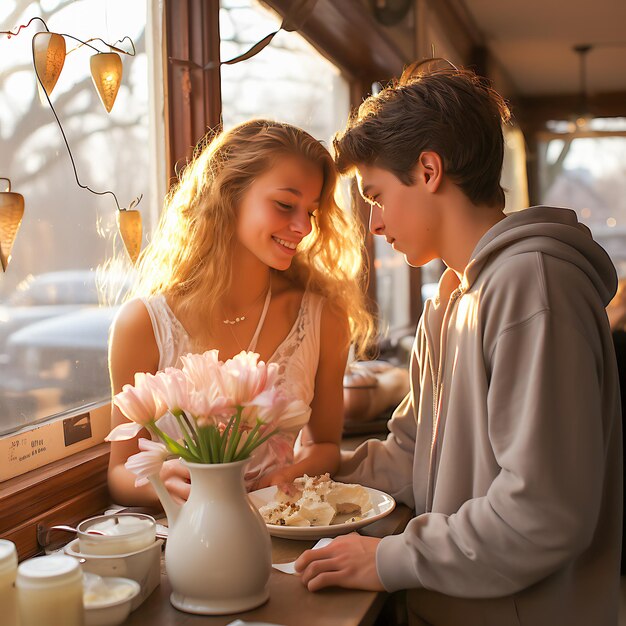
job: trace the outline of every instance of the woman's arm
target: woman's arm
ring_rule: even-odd
[[[349,327],[346,315],[332,306],[326,304],[322,312],[320,334],[320,356],[315,381],[315,394],[311,405],[312,413],[307,426],[303,429],[300,448],[296,451],[294,464],[276,471],[261,479],[256,488],[292,481],[305,473],[311,476],[328,472],[332,474],[338,470],[340,459],[340,444],[343,426],[343,376],[345,371],[350,341]]]
[[[134,376],[136,372],[156,373],[158,368],[159,354],[149,314],[144,304],[139,300],[134,300],[123,305],[113,323],[109,343],[109,366],[113,396],[119,393],[125,384],[134,384]],[[112,442],[108,473],[108,483],[112,498],[116,503],[126,505],[159,505],[158,500],[151,486],[135,487],[135,476],[123,466],[128,458],[139,451],[137,443],[139,437],[151,438],[147,431],[142,431],[137,438],[126,441]],[[185,478],[185,470],[176,459],[165,463],[161,473],[161,477],[172,494],[184,499],[188,496],[189,486]],[[128,421],[117,407],[112,404],[111,428]]]

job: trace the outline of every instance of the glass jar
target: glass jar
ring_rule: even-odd
[[[21,626],[41,626],[46,623],[52,626],[51,616],[54,616],[54,626],[84,626],[83,593],[82,571],[77,560],[67,555],[54,555],[31,558],[18,566],[16,585]]]
[[[2,607],[2,624],[8,626],[18,626],[17,596],[15,584],[17,569],[17,553],[14,543],[10,541],[0,539],[0,607]]]

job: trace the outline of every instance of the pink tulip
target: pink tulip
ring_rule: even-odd
[[[247,405],[245,413],[250,416],[254,415],[257,418],[270,425],[283,431],[291,431],[298,430],[304,426],[308,421],[311,410],[309,406],[301,400],[292,400],[274,387],[258,395]]]
[[[181,370],[171,367],[159,372],[154,377],[153,385],[158,391],[158,395],[164,404],[170,411],[185,410],[189,401],[189,393],[192,388],[190,381]]]
[[[156,421],[156,425],[160,431],[175,441],[179,441],[183,439],[183,436],[178,421],[172,413],[166,412],[163,416]]]
[[[158,387],[155,383],[156,377],[154,374],[137,372],[134,377],[134,385],[136,388],[140,387],[146,391],[149,390],[152,394],[155,404],[155,415],[157,419],[168,411],[167,407],[163,401],[159,393]]]
[[[134,422],[126,422],[117,426],[105,437],[105,441],[123,441],[133,439],[143,428],[143,426]]]
[[[229,400],[223,397],[211,397],[206,393],[202,391],[190,391],[188,399],[185,409],[188,413],[196,418],[209,418],[226,417],[232,415],[233,411],[232,405]],[[217,422],[213,418],[212,423]]]
[[[218,350],[211,350],[200,354],[188,354],[182,357],[181,360],[183,365],[182,370],[188,378],[196,390],[207,390],[215,388],[215,395],[218,396],[222,395],[220,370],[222,363],[218,360]]]
[[[136,386],[128,385],[124,385],[122,392],[116,394],[113,400],[114,403],[128,419],[142,426],[146,425],[151,421],[159,417],[158,412],[162,410],[162,404],[156,400],[153,391],[153,385],[140,378],[140,383]]]
[[[258,361],[260,355],[250,352],[242,352],[225,362],[222,367],[222,381],[224,396],[228,397],[234,405],[245,405],[257,396],[274,385],[278,374],[278,365],[272,363],[268,365],[262,361]]]
[[[135,486],[138,487],[147,484],[148,480],[151,476],[158,475],[162,467],[163,463],[171,454],[163,443],[157,442],[142,438],[140,438],[138,443],[140,452],[130,457],[125,464],[126,469],[127,469],[136,475]]]

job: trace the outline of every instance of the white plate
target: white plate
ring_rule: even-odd
[[[312,540],[327,537],[333,537],[351,532],[374,522],[392,512],[395,507],[395,501],[390,495],[375,489],[364,487],[370,496],[373,507],[363,518],[353,522],[338,523],[326,526],[320,526],[302,527],[267,524],[270,535],[284,538],[306,540]],[[277,488],[273,486],[251,492],[248,495],[252,503],[258,509],[274,500]]]

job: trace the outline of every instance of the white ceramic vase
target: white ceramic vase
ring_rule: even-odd
[[[188,501],[181,506],[175,503],[158,477],[150,478],[168,517],[169,531],[166,546],[165,559],[167,574],[173,590],[170,598],[173,606],[184,612],[209,615],[234,613],[252,609],[264,603],[269,597],[268,582],[271,570],[271,540],[263,519],[247,497],[242,474],[248,461],[218,464],[206,464],[182,462],[191,473],[191,492]]]

